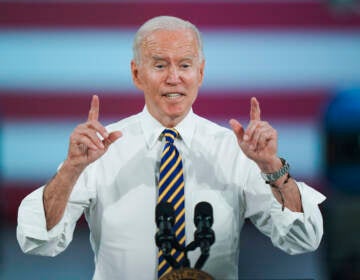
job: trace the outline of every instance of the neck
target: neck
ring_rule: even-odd
[[[164,127],[169,128],[173,128],[181,122],[184,118],[184,116],[180,116],[182,117],[175,118],[171,118],[160,120],[158,118],[158,120]]]
[[[162,125],[167,128],[173,128],[179,124],[187,115],[189,113],[190,109],[184,114],[179,116],[177,116],[173,117],[169,116],[160,117],[155,114],[149,110],[148,110],[151,116],[155,119]]]

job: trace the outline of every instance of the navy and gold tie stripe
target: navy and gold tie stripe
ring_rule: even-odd
[[[175,212],[175,220],[174,229],[176,238],[181,246],[185,246],[185,209],[184,186],[182,158],[174,144],[174,139],[180,136],[176,129],[165,129],[162,134],[165,139],[165,145],[161,157],[159,179],[158,188],[159,186],[159,193],[158,202],[165,201],[171,203]],[[158,268],[158,278],[171,271],[172,268],[163,257],[161,250],[158,255],[159,259]],[[180,263],[184,260],[184,253],[173,249],[171,253],[174,258]]]

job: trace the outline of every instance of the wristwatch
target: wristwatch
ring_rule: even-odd
[[[285,159],[281,158],[280,159],[283,165],[279,170],[273,173],[265,173],[261,172],[261,175],[264,180],[265,180],[267,184],[270,184],[276,181],[281,177],[289,172],[290,166],[288,162]]]

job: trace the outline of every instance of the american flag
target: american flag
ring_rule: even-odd
[[[194,108],[195,112],[226,126],[229,118],[236,118],[245,123],[249,120],[250,96],[256,96],[260,102],[263,118],[271,123],[279,132],[279,154],[291,162],[293,177],[304,180],[317,189],[323,188],[321,183],[324,152],[322,146],[322,117],[327,103],[339,89],[360,85],[360,14],[358,9],[342,9],[323,1],[160,1],[144,1],[0,1],[0,65],[1,163],[3,214],[6,220],[14,220],[20,200],[33,189],[45,183],[56,171],[57,166],[66,156],[69,135],[75,126],[86,119],[91,97],[95,93],[100,96],[100,116],[102,123],[106,124],[138,112],[143,108],[143,96],[132,84],[130,70],[132,39],[137,28],[150,17],[161,15],[174,15],[193,22],[202,32],[206,60],[205,79]]]

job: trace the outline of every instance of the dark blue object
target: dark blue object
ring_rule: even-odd
[[[332,186],[338,190],[346,192],[352,192],[360,193],[360,89],[353,89],[339,92],[329,104],[324,117],[325,139],[325,158],[325,174]]]

